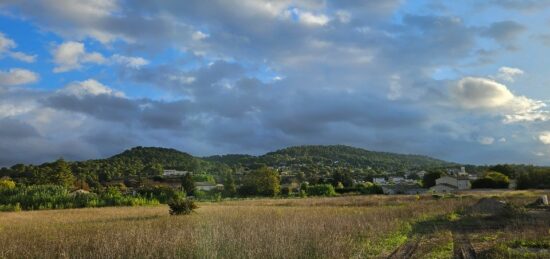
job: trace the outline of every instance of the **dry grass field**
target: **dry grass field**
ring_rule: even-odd
[[[169,216],[167,206],[141,207],[123,207],[0,213],[0,258],[156,258],[163,257],[202,258],[373,258],[388,257],[398,248],[414,240],[422,240],[416,243],[412,257],[425,258],[450,258],[453,254],[453,231],[447,228],[426,230],[421,223],[429,222],[435,218],[452,217],[453,212],[469,206],[484,194],[480,193],[473,197],[435,199],[430,196],[355,196],[331,198],[238,200],[215,203],[200,203],[197,212],[187,216]],[[499,232],[492,231],[488,237],[478,233],[470,239],[486,246],[499,240],[512,240],[518,236],[526,239],[550,235],[550,226],[539,222],[536,229],[504,229]],[[503,198],[515,203],[525,203],[532,200],[533,194],[524,192],[508,194]]]

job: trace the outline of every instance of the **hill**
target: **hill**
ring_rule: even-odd
[[[231,166],[240,165],[245,167],[249,167],[255,164],[264,164],[275,167],[286,166],[301,166],[344,167],[365,169],[369,168],[378,171],[397,171],[452,166],[456,164],[425,156],[371,151],[359,148],[342,145],[305,145],[285,148],[256,157],[247,155],[231,155],[207,157],[205,160],[223,163]]]
[[[357,174],[377,175],[386,172],[404,172],[410,170],[454,166],[455,164],[424,156],[370,151],[358,148],[340,145],[331,146],[299,146],[282,149],[259,156],[243,155],[234,154],[201,158],[174,149],[154,147],[135,147],[108,158],[83,161],[69,162],[73,175],[81,181],[85,181],[95,186],[99,184],[113,180],[159,176],[163,174],[163,169],[173,169],[203,173],[220,176],[232,170],[239,172],[265,165],[296,173],[302,172],[309,177],[326,177],[339,170],[350,170]],[[15,165],[10,168],[4,168],[0,170],[0,177],[6,176],[16,179],[20,182],[28,184],[48,183],[49,176],[55,168],[56,162],[39,165]]]
[[[187,153],[179,151],[175,149],[154,147],[143,147],[139,146],[124,151],[105,160],[116,162],[120,162],[125,164],[136,163],[146,165],[159,164],[164,168],[193,171],[196,170],[203,161]]]

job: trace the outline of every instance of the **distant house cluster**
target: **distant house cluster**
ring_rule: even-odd
[[[163,171],[163,176],[182,176],[187,174],[189,173],[193,174],[191,172],[187,171],[180,171],[172,169],[168,169]]]

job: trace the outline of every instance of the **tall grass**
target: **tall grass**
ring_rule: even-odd
[[[64,257],[87,258],[147,257],[224,258],[339,258],[380,256],[389,254],[398,244],[388,243],[388,238],[403,230],[403,224],[419,218],[448,213],[466,204],[459,199],[437,200],[412,196],[358,196],[330,198],[245,200],[214,203],[200,203],[197,212],[187,216],[175,217],[169,215],[167,206],[120,208],[82,209],[9,213],[0,214],[0,257],[38,257],[43,258]]]

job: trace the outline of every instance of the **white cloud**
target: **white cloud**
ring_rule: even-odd
[[[496,79],[499,79],[506,82],[514,82],[516,77],[520,76],[524,74],[524,71],[518,68],[508,67],[504,66],[506,67],[502,67],[498,70],[498,74],[496,75]]]
[[[0,69],[0,86],[11,86],[31,83],[36,82],[39,78],[38,74],[35,73],[31,71],[24,69],[17,68],[13,68],[6,71],[1,71]]]
[[[330,20],[326,15],[322,14],[315,14],[311,12],[307,11],[303,11],[297,8],[293,8],[293,9],[285,11],[282,16],[286,18],[296,17],[297,20],[302,23],[306,25],[313,26],[323,26],[327,24]]]
[[[56,66],[54,69],[54,73],[65,72],[80,68],[82,63],[93,63],[100,64],[105,63],[106,59],[99,53],[95,52],[91,53],[87,53],[85,49],[84,44],[79,42],[70,41],[64,43],[60,45],[55,49],[53,53]]]
[[[149,61],[143,58],[126,56],[115,54],[108,58],[104,57],[101,53],[95,52],[87,53],[84,44],[79,42],[69,41],[58,46],[54,51],[54,61],[57,66],[53,69],[56,73],[68,71],[80,68],[84,63],[101,64],[118,64],[127,67],[137,69],[150,63]]]
[[[192,34],[192,39],[197,41],[202,40],[209,37],[209,35],[200,31],[197,31]]]
[[[35,62],[36,56],[37,55],[29,55],[22,52],[16,51],[12,51],[12,49],[16,48],[17,44],[11,39],[7,37],[7,36],[0,32],[0,55],[6,54],[11,57],[13,58],[24,62],[31,63]]]
[[[0,31],[0,53],[9,51],[10,50],[16,47],[16,45],[14,41],[6,36],[2,33]]]
[[[467,77],[458,81],[458,83],[451,88],[451,94],[458,103],[461,106],[468,109],[477,109],[498,108],[508,103],[514,99],[514,95],[509,91],[505,85],[486,78]]]
[[[546,109],[546,104],[541,101],[528,98],[524,96],[515,96],[506,86],[491,79],[474,77],[467,77],[458,81],[450,90],[451,99],[462,108],[473,110],[482,110],[499,114],[503,116],[505,123],[525,122],[536,121],[543,121],[550,120],[550,115]]]
[[[36,60],[36,55],[29,55],[22,52],[10,52],[10,54],[9,54],[12,58],[25,62],[30,63],[34,63]]]
[[[538,137],[539,141],[543,143],[543,144],[550,145],[550,131],[543,131],[545,132],[541,132]]]
[[[111,55],[111,60],[115,63],[123,65],[130,68],[138,69],[143,66],[149,64],[149,61],[143,58],[139,57],[129,57],[116,54],[112,56]]]
[[[112,89],[93,79],[87,79],[89,80],[74,82],[57,91],[60,93],[77,96],[81,98],[88,95],[96,96],[99,95],[107,95],[119,97],[125,97],[124,93]]]
[[[495,139],[496,138],[490,137],[485,136],[483,137],[479,137],[477,140],[480,144],[485,145],[490,145],[494,143]]]

